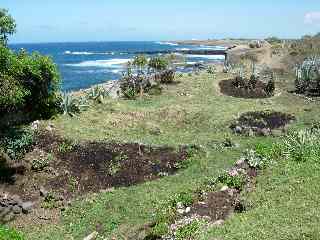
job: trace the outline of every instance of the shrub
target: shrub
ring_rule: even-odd
[[[39,158],[33,160],[31,165],[32,170],[37,171],[41,171],[47,167],[53,159],[53,155],[51,154],[39,154],[41,155],[37,157]]]
[[[50,117],[58,112],[61,98],[59,94],[60,82],[59,75],[56,66],[49,57],[43,56],[37,53],[29,55],[24,51],[21,51],[17,54],[7,48],[0,46],[0,74],[1,78],[0,93],[0,112],[7,113],[9,109],[11,112],[22,111],[27,114],[31,118],[46,118]]]
[[[34,133],[32,130],[26,129],[11,129],[6,133],[4,135],[0,140],[0,145],[5,151],[11,159],[19,159],[24,156],[24,154],[28,152],[33,144],[34,142]]]
[[[215,66],[214,65],[210,65],[209,67],[208,65],[207,72],[208,74],[212,75],[213,79],[217,78],[216,77],[216,75],[217,71]]]
[[[195,239],[195,236],[197,236],[205,225],[207,223],[203,220],[196,219],[193,221],[192,222],[180,227],[176,230],[175,237],[176,240]]]
[[[185,207],[192,205],[194,201],[194,197],[192,193],[190,192],[181,192],[181,193],[173,195],[168,199],[159,203],[156,207],[155,216],[154,214],[155,220],[155,224],[152,228],[150,233],[149,236],[158,237],[160,237],[168,233],[169,229],[169,225],[174,221],[176,214],[177,207],[178,203],[183,205]]]
[[[173,70],[166,70],[160,73],[160,83],[165,84],[169,84],[174,82],[175,76],[175,71]]]
[[[149,90],[153,88],[150,77],[143,75],[131,75],[125,74],[120,80],[120,89],[123,96],[128,99],[135,99],[138,95],[142,96],[145,93],[149,92]]]
[[[239,172],[235,172],[233,175],[233,172],[225,172],[225,173],[221,175],[214,181],[214,185],[218,183],[220,183],[224,184],[230,188],[241,190],[242,190],[246,182],[245,175]]]
[[[28,91],[25,90],[18,81],[16,81],[13,77],[6,75],[1,75],[0,78],[0,105],[1,109],[0,112],[10,112],[22,106],[24,102],[24,97],[28,95]]]
[[[139,75],[142,74],[144,74],[145,67],[147,66],[148,62],[148,60],[145,55],[139,55],[135,57],[132,63],[132,66],[136,67],[137,71]]]
[[[247,161],[250,167],[257,168],[263,168],[267,163],[267,159],[261,155],[256,152],[257,151],[250,149],[252,150],[247,150],[243,156],[242,155],[241,160]]]
[[[159,71],[166,70],[168,68],[169,64],[169,62],[167,58],[159,56],[155,56],[157,57],[152,57],[149,61],[148,65],[152,70],[153,68],[156,72]]]

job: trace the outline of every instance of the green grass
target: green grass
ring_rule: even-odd
[[[25,239],[24,235],[13,229],[8,228],[4,226],[0,225],[0,240],[25,240]]]
[[[92,232],[98,227],[102,233],[101,237],[124,239],[131,237],[138,240],[140,236],[135,235],[144,225],[151,222],[154,218],[155,208],[160,201],[164,201],[177,193],[196,189],[209,177],[215,177],[234,163],[244,150],[261,141],[273,142],[274,138],[250,138],[233,136],[229,128],[230,123],[240,114],[248,111],[265,110],[270,109],[294,114],[299,121],[291,126],[295,129],[302,128],[320,119],[317,103],[309,102],[303,98],[289,94],[286,90],[288,85],[282,78],[278,85],[282,87],[274,98],[258,100],[239,99],[221,95],[218,88],[218,82],[227,76],[220,74],[215,80],[208,74],[204,73],[198,76],[184,76],[178,79],[181,84],[165,86],[162,95],[142,98],[135,101],[125,100],[111,100],[107,103],[98,105],[75,117],[62,116],[52,121],[59,133],[75,141],[88,140],[99,140],[127,142],[140,142],[146,144],[155,144],[176,146],[182,144],[195,144],[203,146],[207,154],[194,156],[191,160],[191,164],[185,169],[181,170],[175,175],[162,178],[158,180],[126,188],[119,188],[110,193],[102,193],[91,195],[81,200],[75,201],[64,213],[60,224],[42,227],[36,226],[23,227],[28,239],[81,239]],[[259,232],[262,224],[268,226],[266,222],[255,222],[258,218],[251,217],[251,224],[246,224],[248,217],[240,218],[247,215],[239,215],[232,220],[224,227],[218,230],[211,231],[210,235],[228,237],[222,234],[229,231],[238,232],[227,227],[232,226],[236,229],[246,230],[245,225],[252,232]],[[263,186],[268,187],[272,179],[279,179],[274,177],[268,181],[268,176],[278,173],[276,168],[258,180],[264,185],[259,185],[256,193],[257,205],[264,200],[259,201],[258,196],[269,196],[271,190],[265,193]],[[217,148],[217,142],[223,141],[227,136],[240,144],[240,148],[232,149],[225,149]],[[285,221],[285,213],[281,216],[276,216],[278,210],[274,209],[274,223],[282,225],[285,232],[288,225],[276,221]],[[263,211],[256,214],[266,221],[269,219],[258,214],[266,214],[271,206],[265,205]],[[270,222],[270,227],[266,229],[276,234],[274,229],[278,230],[278,226]],[[289,191],[284,184],[281,191]],[[278,204],[288,204],[288,200]],[[291,217],[288,221],[297,221]],[[289,193],[285,192],[283,199]],[[270,202],[273,198],[265,200]]]
[[[319,186],[320,176],[319,174],[320,166],[319,162],[308,161],[306,162],[299,162],[280,160],[270,168],[264,171],[262,175],[257,179],[258,183],[255,191],[246,196],[251,205],[251,209],[244,213],[236,215],[226,222],[224,226],[217,228],[212,228],[200,238],[201,240],[210,239],[239,240],[282,239],[280,240],[315,240],[320,239],[320,227],[319,223],[320,219],[320,184]]]

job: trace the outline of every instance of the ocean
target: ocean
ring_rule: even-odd
[[[59,70],[62,81],[62,90],[67,92],[87,88],[93,85],[105,82],[109,80],[116,80],[121,78],[122,73],[125,69],[125,64],[134,57],[137,52],[169,51],[193,49],[206,49],[211,50],[224,48],[217,46],[217,47],[189,45],[182,45],[166,42],[86,42],[84,43],[48,43],[26,44],[11,44],[10,48],[16,51],[22,48],[26,50],[30,53],[36,51],[42,54],[51,56],[53,60],[57,65]],[[187,62],[191,64],[199,62],[215,62],[224,60],[224,56],[198,55],[186,55]]]

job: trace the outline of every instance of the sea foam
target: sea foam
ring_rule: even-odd
[[[65,51],[64,54],[67,55],[113,55],[116,53],[112,52],[94,52],[78,51]]]
[[[131,60],[129,59],[111,59],[107,60],[100,60],[88,61],[84,61],[79,63],[69,64],[64,64],[68,66],[79,67],[93,67],[112,68],[118,68],[127,63]]]
[[[224,55],[199,55],[187,54],[189,55],[185,55],[189,58],[199,58],[211,60],[223,60],[225,59]]]
[[[178,46],[180,44],[168,42],[156,42],[157,44],[164,45],[174,46]]]

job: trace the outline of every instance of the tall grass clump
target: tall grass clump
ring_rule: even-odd
[[[320,128],[313,128],[311,129],[307,129],[289,133],[285,138],[281,144],[282,152],[288,159],[293,160],[299,162],[311,161],[315,161],[319,162],[320,158]]]

